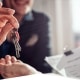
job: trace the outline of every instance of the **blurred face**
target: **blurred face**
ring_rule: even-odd
[[[34,0],[3,0],[4,2],[4,6],[7,7],[11,8],[15,10],[17,14],[19,14],[23,15],[27,13],[32,9],[33,1]]]

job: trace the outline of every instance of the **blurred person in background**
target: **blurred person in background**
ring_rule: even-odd
[[[36,12],[33,10],[32,9],[33,4],[34,0],[3,0],[3,7],[10,8],[14,9],[15,10],[15,14],[14,15],[17,19],[20,25],[18,31],[20,35],[20,39],[19,44],[20,42],[21,48],[22,48],[20,53],[20,57],[19,59],[25,63],[26,63],[32,66],[39,71],[43,72],[44,73],[48,73],[52,71],[52,68],[46,63],[44,59],[46,56],[50,56],[49,40],[49,38],[48,33],[49,35],[48,28],[49,28],[48,25],[49,19],[46,15],[42,13]],[[5,57],[5,55],[17,56],[16,55],[15,48],[13,44],[14,43],[12,43],[7,40],[0,46],[0,58]]]

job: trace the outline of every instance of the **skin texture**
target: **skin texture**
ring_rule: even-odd
[[[24,15],[30,11],[31,11],[33,3],[34,0],[3,0],[3,9],[2,7],[2,3],[0,7],[1,7],[0,10],[0,25],[1,23],[0,28],[1,33],[0,36],[1,36],[0,39],[0,46],[6,39],[6,37],[8,41],[11,41],[11,36],[13,35],[11,35],[13,27],[14,28],[19,28],[19,26],[18,21],[20,23]],[[18,34],[17,38],[18,42],[20,38],[18,33],[17,36]],[[13,8],[15,10],[12,10]],[[12,9],[10,9],[11,7]],[[2,28],[3,26],[3,30]],[[5,26],[5,30],[4,28]]]
[[[2,6],[0,5],[0,45],[6,40],[8,34],[12,29],[14,29],[14,28],[19,28],[19,24],[17,20],[13,15],[15,12],[13,9],[10,9],[10,8],[2,8]],[[1,3],[0,3],[1,4]]]
[[[0,74],[5,78],[9,78],[22,76],[26,75],[37,74],[42,74],[34,68],[29,65],[24,63],[19,60],[17,60],[13,55],[12,57],[8,55],[6,56],[5,57],[5,58],[0,59]]]

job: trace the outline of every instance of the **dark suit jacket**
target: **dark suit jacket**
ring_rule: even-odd
[[[29,64],[34,67],[38,70],[44,73],[52,72],[51,71],[52,69],[44,60],[45,57],[50,55],[49,40],[49,36],[48,36],[49,34],[48,27],[49,29],[48,24],[49,20],[48,17],[41,13],[36,12],[32,11],[32,20],[27,20],[26,17],[27,16],[26,14],[22,21],[19,29],[20,39],[20,44],[22,48],[22,52],[21,50],[20,55],[21,55],[20,60],[21,60],[26,63]],[[13,44],[8,42],[7,40],[0,48],[0,53],[2,54],[1,57],[3,57],[7,54],[16,56],[15,54],[15,50],[13,49],[15,49]],[[32,45],[27,45],[32,38],[33,40],[31,41],[35,43]],[[35,36],[35,38],[32,37]],[[5,48],[5,52],[4,50]]]

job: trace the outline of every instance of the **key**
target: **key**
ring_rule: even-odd
[[[16,55],[17,58],[21,57],[20,56],[21,47],[18,41],[17,40],[15,32],[15,30],[13,34],[12,32],[12,41],[15,47]]]
[[[14,38],[13,42],[15,46],[16,53],[16,57],[19,58],[20,57],[20,53],[21,49],[19,42],[15,39]]]

